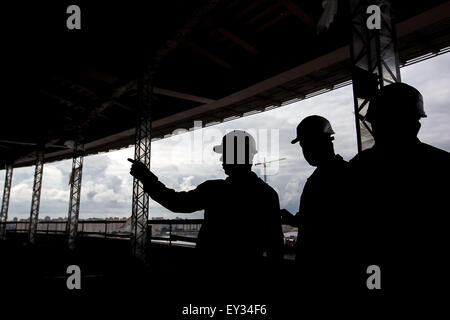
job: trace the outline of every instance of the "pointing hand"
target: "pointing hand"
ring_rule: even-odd
[[[146,166],[146,165],[139,161],[128,158],[127,160],[131,162],[132,164],[130,171],[130,174],[135,178],[142,182],[146,182],[157,181],[158,179]]]

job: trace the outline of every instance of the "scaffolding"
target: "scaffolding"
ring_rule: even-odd
[[[4,239],[6,235],[6,223],[8,215],[8,211],[10,195],[11,185],[12,181],[13,167],[10,163],[6,167],[5,180],[3,196],[2,203],[0,218],[0,239]]]
[[[139,103],[138,118],[135,137],[135,150],[134,159],[143,163],[150,169],[151,137],[151,109],[153,89],[153,71],[151,67],[147,65],[138,81]],[[149,196],[145,193],[143,184],[135,178],[133,180],[133,190],[131,226],[131,243],[133,255],[143,261],[146,261],[147,233],[147,227],[149,207]]]
[[[32,198],[30,214],[30,219],[29,242],[32,244],[36,243],[35,242],[39,215],[40,199],[41,192],[43,171],[44,163],[43,159],[44,153],[43,149],[39,149],[36,153],[36,159],[34,179],[33,187],[32,192]]]
[[[82,145],[76,144],[74,148],[72,167],[70,182],[71,189],[70,190],[70,195],[68,216],[67,227],[66,226],[67,234],[67,242],[69,249],[75,249],[78,229],[78,223],[80,203],[81,190],[82,174],[84,154],[84,146]]]
[[[370,99],[372,98],[376,90],[388,84],[401,81],[398,55],[396,41],[396,32],[392,14],[391,1],[383,0],[352,0],[350,8],[351,12],[352,36],[351,47],[351,57],[353,68],[353,84],[354,106],[357,135],[358,152],[371,147],[374,143],[371,127],[369,123],[365,121],[365,117]],[[380,29],[375,28],[370,29],[366,23],[370,15],[368,8],[372,5],[376,5],[380,10]]]

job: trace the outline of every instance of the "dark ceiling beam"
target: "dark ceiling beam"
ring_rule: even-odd
[[[116,100],[121,96],[125,94],[129,91],[136,88],[136,81],[132,80],[114,89],[112,94],[110,98],[106,101],[102,103],[97,107],[90,111],[90,118],[97,116],[100,116],[101,112],[110,107],[116,105],[121,108],[130,111],[135,110],[131,107]],[[171,90],[155,87],[153,92],[158,95],[162,95],[196,102],[205,103],[210,103],[216,100]],[[86,92],[92,92],[93,95],[95,95],[94,91],[76,83],[72,81],[64,81],[71,86],[82,90]],[[64,103],[70,106],[75,106],[72,102],[63,99],[46,92],[42,92],[45,94],[59,100]],[[99,96],[95,96],[96,100],[100,100]]]
[[[75,88],[86,93],[91,95],[94,100],[101,101],[106,101],[90,111],[89,119],[97,116],[101,116],[102,112],[111,106],[116,105],[128,111],[133,111],[133,108],[116,100],[131,90],[137,88],[136,80],[132,80],[114,88],[110,97],[106,99],[100,97],[92,90],[71,80],[61,79],[60,80],[63,84],[69,87]],[[171,90],[155,87],[154,89],[154,93],[160,95],[168,96],[185,100],[203,103],[209,103],[215,101],[215,100],[207,98]],[[72,106],[75,105],[69,101],[63,101]]]
[[[214,99],[211,99],[203,97],[193,95],[179,92],[160,88],[158,88],[157,87],[153,89],[154,94],[167,96],[175,98],[197,102],[204,103],[209,103],[215,101]]]
[[[38,144],[37,143],[31,142],[14,141],[10,140],[0,140],[0,143],[4,143],[8,144],[19,145],[34,146]]]
[[[279,3],[275,3],[275,4],[262,11],[262,12],[258,14],[252,18],[246,21],[247,24],[254,24],[254,23],[270,14],[280,7],[280,5]]]
[[[65,79],[60,79],[61,83],[66,86],[71,88],[75,88],[77,90],[82,91],[88,95],[94,100],[101,101],[109,98],[99,96],[95,91],[86,87],[85,86],[71,80]],[[136,80],[132,80],[134,81],[127,82],[124,84],[119,85],[112,89],[111,92],[110,98],[117,98],[121,96],[131,89],[133,86]]]
[[[103,120],[108,120],[109,122],[110,118],[102,114],[101,114],[96,115],[100,118],[105,119]]]
[[[73,90],[74,89],[82,92],[88,96],[90,96],[95,99],[99,99],[97,93],[90,89],[71,80],[66,79],[62,78],[55,78],[55,82],[56,81],[60,83],[64,86],[69,88]]]
[[[125,110],[129,111],[133,111],[133,108],[130,107],[116,100],[114,100],[114,104]]]
[[[64,145],[56,145],[56,143],[61,139],[53,139],[51,140],[46,143],[45,144],[45,148],[59,148],[68,149],[68,147]]]
[[[54,100],[58,101],[58,103],[65,105],[69,107],[75,107],[76,105],[76,104],[64,98],[59,96],[52,93],[50,93],[46,91],[40,91],[40,93]]]
[[[287,92],[291,93],[296,96],[303,99],[306,96],[303,93],[295,89],[284,87],[286,86],[280,85],[279,88]]]
[[[267,91],[295,80],[317,71],[325,69],[343,61],[349,59],[349,46],[344,46],[334,51],[309,61],[296,67],[272,77],[211,103],[180,112],[162,119],[155,120],[153,123],[153,128],[163,127],[172,123],[185,119],[199,118],[204,114],[222,109],[233,104],[253,97],[256,95],[260,95]]]
[[[255,55],[259,55],[259,50],[257,49],[246,41],[242,39],[227,29],[223,27],[217,29],[218,32],[224,36],[228,38],[249,52]]]
[[[60,141],[59,137],[58,139],[53,139],[46,142],[45,143],[43,147],[44,151],[49,148],[53,148],[64,149],[63,153],[64,152],[67,152],[66,151],[71,148],[65,145],[56,145],[55,143],[59,141]],[[32,151],[24,155],[23,158],[34,159],[36,159],[36,151]],[[30,146],[34,146],[35,148],[41,144],[37,143],[31,143],[25,142],[27,143],[14,142],[17,144],[25,145]],[[44,158],[45,156],[45,152],[44,152]]]
[[[238,4],[239,4],[241,0],[236,0],[232,1],[229,1],[227,5],[226,6],[227,9],[232,9],[234,7]]]
[[[241,11],[236,15],[237,18],[241,18],[265,2],[267,0],[255,0],[257,1],[253,1],[252,4],[247,7]]]
[[[289,15],[285,13],[281,13],[281,14],[270,20],[266,23],[259,27],[257,28],[258,32],[262,32],[264,30],[281,21],[285,19],[285,18]]]
[[[445,21],[445,23],[448,23],[448,18],[450,10],[450,1],[448,1],[434,8],[398,24],[396,29],[398,38],[405,36],[409,34],[413,34],[418,31],[422,29],[426,29],[428,27],[434,22],[440,19]]]
[[[174,35],[171,39],[167,39],[163,46],[157,50],[152,61],[148,61],[156,70],[161,63],[163,59],[176,49],[181,43],[185,42],[188,37],[206,16],[216,7],[220,0],[211,0],[202,6],[196,9],[192,15],[184,24]]]
[[[282,5],[294,15],[300,19],[305,25],[311,28],[315,27],[316,23],[314,19],[302,9],[290,0],[279,0]]]
[[[232,65],[229,63],[223,60],[212,53],[206,50],[191,42],[187,42],[188,46],[193,49],[193,50],[199,54],[204,56],[212,61],[217,64],[227,69],[232,69]]]
[[[175,34],[171,39],[167,39],[163,46],[157,50],[153,56],[153,59],[149,62],[156,70],[159,66],[164,58],[176,49],[180,44],[184,42],[202,20],[221,0],[212,0],[199,8],[197,8],[193,14]],[[117,103],[116,98],[118,98],[136,86],[136,80],[133,80],[114,90],[109,100],[100,104],[100,105],[92,110],[89,114],[86,121],[82,125],[82,127],[88,127],[91,121],[107,108],[115,104],[124,107],[124,105]],[[214,59],[214,56],[208,56],[229,69],[232,66],[218,59]]]
[[[186,111],[181,112],[153,122],[152,127],[157,130],[180,120],[181,119],[191,119],[196,117],[200,117],[208,111],[209,116],[214,109],[216,111],[228,108],[234,103],[257,95],[261,95],[263,92],[280,85],[282,85],[294,79],[304,76],[338,62],[348,59],[349,55],[349,50],[347,46],[328,54],[273,77],[228,96]],[[92,145],[100,145],[107,144],[120,139],[134,135],[135,129],[133,128],[86,144],[87,151]],[[55,156],[61,153],[54,153]],[[131,84],[128,88],[132,88]]]
[[[70,88],[74,88],[87,94],[89,98],[93,100],[90,104],[97,104],[97,106],[90,110],[87,115],[87,119],[85,121],[82,125],[82,127],[88,125],[92,119],[96,117],[100,117],[104,119],[108,120],[108,118],[100,113],[104,112],[103,111],[113,105],[117,105],[128,110],[132,110],[132,109],[122,104],[114,99],[114,97],[118,97],[122,94],[123,90],[123,86],[118,87],[114,89],[110,99],[98,105],[99,101],[102,101],[100,97],[92,90],[81,85],[73,81],[64,79],[60,79],[61,83],[65,86]],[[47,96],[56,100],[60,103],[74,109],[78,108],[82,108],[85,113],[86,109],[86,106],[80,105],[58,96],[52,93],[41,91],[41,93]],[[126,89],[129,89],[129,85],[127,82]],[[65,118],[70,121],[70,116]]]
[[[114,105],[117,105],[125,109],[131,110],[133,109],[117,101],[116,99],[123,95],[131,89],[136,87],[136,80],[132,80],[113,89],[112,93],[109,99],[106,101],[102,103],[90,111],[87,122],[88,122],[97,116],[102,112],[108,108]]]
[[[115,104],[114,100],[111,99],[101,104],[90,111],[88,117],[89,120],[94,118],[98,116],[100,116],[101,112],[102,112],[111,106]]]
[[[81,74],[81,75],[97,82],[107,83],[109,85],[114,85],[119,80],[119,76],[114,75],[109,73],[103,72],[96,70],[82,70],[78,73]]]
[[[306,78],[308,78],[312,80],[323,84],[327,86],[328,89],[333,89],[333,84],[332,84],[329,82],[318,78],[310,74],[311,75],[306,75]]]
[[[281,106],[281,102],[278,100],[273,99],[269,97],[259,94],[257,95],[254,96],[254,97],[262,101],[263,101],[263,103],[269,104],[277,106]]]

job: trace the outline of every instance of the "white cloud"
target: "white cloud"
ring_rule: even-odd
[[[192,183],[194,176],[189,176],[187,177],[182,177],[182,181],[180,185],[180,191],[189,191],[195,189],[196,186],[193,186]]]
[[[178,190],[188,191],[207,179],[219,179],[225,177],[219,161],[219,155],[212,151],[212,147],[220,142],[222,134],[231,129],[277,129],[279,133],[279,156],[288,159],[279,163],[278,171],[268,170],[268,183],[274,187],[279,194],[281,205],[294,213],[298,209],[299,199],[306,179],[314,170],[305,161],[298,145],[291,145],[297,124],[307,115],[318,114],[329,119],[335,132],[335,151],[348,160],[356,153],[356,135],[353,108],[352,87],[348,86],[334,91],[270,111],[216,125],[209,130],[203,130],[205,142],[200,145],[194,143],[192,137],[201,132],[187,133],[153,143],[151,153],[151,168],[168,187]],[[133,158],[134,148],[129,148],[109,153],[86,157],[84,163],[80,216],[85,218],[90,217],[129,216],[131,211],[132,178],[129,174],[130,164],[126,158]],[[450,151],[450,111],[448,106],[450,99],[450,75],[448,71],[450,64],[450,53],[402,69],[402,79],[422,91],[428,118],[422,120],[422,129],[419,136],[423,141]],[[67,215],[69,195],[68,181],[71,168],[71,160],[46,165],[44,169],[43,186],[41,202],[41,216],[49,215],[55,217]],[[14,169],[9,216],[29,217],[34,167]],[[173,218],[182,214],[172,213],[151,200],[150,216]],[[273,160],[270,153],[259,152],[259,159]],[[198,212],[184,217],[201,217],[202,213]],[[262,166],[253,170],[262,177]],[[3,176],[0,182],[0,192],[3,193]],[[202,163],[195,163],[194,159],[203,159]]]

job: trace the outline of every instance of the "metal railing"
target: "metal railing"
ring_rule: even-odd
[[[171,220],[159,219],[154,220],[148,220],[148,233],[152,242],[181,245],[192,244],[196,242],[199,231],[204,219],[175,219]],[[121,238],[129,239],[131,235],[129,220],[80,220],[78,223],[78,236],[84,237]],[[38,222],[37,230],[37,234],[42,235],[66,235],[67,221],[42,220]],[[29,221],[9,221],[5,222],[7,235],[17,233],[29,233]],[[294,247],[296,241],[295,237],[285,237],[285,247]]]
[[[177,242],[178,244],[187,243],[195,243],[197,239],[198,233],[203,222],[203,219],[183,219],[163,220],[157,219],[159,220],[148,220],[149,232],[150,232],[152,241],[168,242],[171,246],[173,242]]]
[[[203,222],[203,219],[178,219],[170,220],[159,219],[147,221],[152,241],[166,242],[170,245],[174,242],[188,242],[192,243],[196,241],[199,229]],[[131,234],[129,221],[119,220],[80,220],[78,223],[78,235],[82,237],[85,236],[99,236],[105,238],[130,238]],[[66,234],[67,230],[67,221],[39,220],[37,228],[37,234],[44,235]],[[30,225],[29,221],[5,221],[7,234],[22,233],[27,233],[30,229]]]
[[[203,222],[203,219],[176,219],[172,220],[158,219],[153,220],[148,220],[148,230],[149,240],[154,243],[163,244],[170,246],[176,246],[193,247],[197,240],[198,233]],[[131,234],[129,220],[80,220],[78,223],[78,237],[94,237],[124,239],[130,239]],[[67,221],[42,220],[38,222],[37,230],[37,234],[46,236],[55,235],[66,236]],[[4,223],[6,226],[6,236],[20,233],[29,233],[29,221],[9,221]],[[293,260],[296,254],[292,254],[296,239],[289,237],[285,239],[285,259]]]

